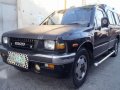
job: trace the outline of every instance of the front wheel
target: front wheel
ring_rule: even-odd
[[[89,56],[87,50],[85,48],[81,48],[77,55],[76,54],[75,62],[73,66],[73,75],[72,73],[73,85],[77,88],[78,88],[83,84],[86,79],[87,73],[88,73],[89,61]]]

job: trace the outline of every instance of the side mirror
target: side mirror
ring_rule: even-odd
[[[109,23],[109,21],[107,17],[105,17],[101,19],[101,27],[108,27]]]

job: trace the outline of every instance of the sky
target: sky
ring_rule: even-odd
[[[111,7],[114,8],[115,8],[115,9],[120,15],[120,0],[86,0],[86,4],[106,4]],[[82,3],[82,0],[68,0],[66,1],[72,3],[70,4],[75,4],[76,2],[77,5],[81,5],[78,3]]]
[[[120,0],[86,0],[88,4],[89,2],[89,4],[92,3],[97,3],[100,4],[98,3],[106,4],[111,7],[114,8],[115,8],[115,9],[120,15]]]

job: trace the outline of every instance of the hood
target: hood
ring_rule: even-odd
[[[33,27],[25,28],[11,31],[4,33],[3,36],[11,37],[24,38],[40,39],[55,39],[59,36],[63,34],[72,30],[73,30],[79,26],[77,25],[40,25],[42,26]]]

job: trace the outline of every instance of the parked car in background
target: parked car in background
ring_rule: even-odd
[[[59,73],[60,75],[67,76],[68,74],[71,76],[69,82],[72,82],[75,87],[80,87],[84,82],[88,73],[90,65],[95,64],[93,65],[97,66],[107,59],[108,57],[113,56],[117,56],[118,52],[118,47],[120,36],[119,37],[120,31],[120,18],[116,12],[111,8],[106,5],[101,4],[99,5],[89,5],[75,8],[71,8],[67,10],[62,10],[53,12],[53,13],[44,20],[40,26],[36,27],[23,28],[23,29],[11,31],[7,32],[2,35],[2,46],[0,47],[1,55],[3,59],[4,62],[8,64],[13,66],[21,71],[34,71],[38,73],[45,72],[51,73],[49,72]],[[108,54],[102,59],[98,61],[98,60],[95,59],[106,53]]]

